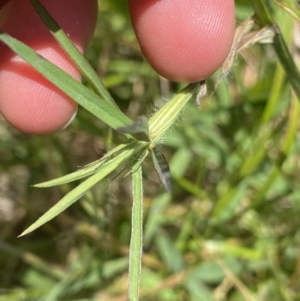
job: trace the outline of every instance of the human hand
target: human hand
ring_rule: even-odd
[[[206,78],[216,71],[225,59],[230,49],[234,33],[235,24],[234,11],[234,0],[212,0],[208,1],[192,0],[128,0],[133,25],[145,57],[158,73],[167,78],[174,81],[195,82]],[[41,134],[53,132],[65,127],[72,119],[76,112],[78,106],[74,102],[5,46],[0,43],[0,111],[9,123],[23,132],[34,134]],[[22,41],[42,55],[79,80],[81,76],[72,63],[64,53],[35,13],[28,0],[0,0],[0,30],[8,33]],[[43,0],[41,1],[80,50],[83,51],[91,37],[96,23],[97,13],[97,0],[67,0],[61,1]]]

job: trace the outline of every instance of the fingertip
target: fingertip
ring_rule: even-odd
[[[0,11],[7,3],[11,0],[0,0]]]
[[[0,47],[0,111],[8,122],[16,128],[24,132],[32,134],[42,134],[54,132],[66,127],[76,114],[77,104],[11,51],[3,43]],[[80,74],[75,66],[53,38],[36,14],[30,4],[29,0],[12,0],[2,9],[0,19],[0,29],[22,41],[43,56],[57,65],[76,79],[80,81]],[[91,37],[96,23],[97,13],[97,0],[66,0],[62,1],[44,0],[42,2],[55,19],[81,51],[86,47]]]
[[[128,0],[130,9],[132,22],[143,53],[154,69],[162,76],[174,81],[190,82],[194,82],[202,80],[213,74],[221,65],[229,53],[233,39],[235,27],[234,0],[212,0],[208,1],[190,0],[174,0],[170,1],[166,0]]]
[[[43,134],[55,132],[59,130],[65,126],[77,110],[77,104],[69,98],[40,74],[19,58],[13,54],[13,57],[1,66],[2,70],[0,73],[0,82],[3,84],[0,90],[0,110],[6,120],[17,129],[28,134]],[[79,74],[72,73],[69,69],[69,72],[79,79]]]
[[[69,126],[76,116],[78,111],[78,106],[76,106],[75,111],[74,109],[73,116],[72,114],[70,118],[59,130],[61,131],[65,129]]]

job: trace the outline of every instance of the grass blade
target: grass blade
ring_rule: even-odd
[[[272,25],[274,29],[275,34],[273,42],[273,47],[285,71],[287,77],[300,102],[300,74],[284,40],[279,27],[274,23],[272,16],[269,6],[262,0],[249,0],[255,12],[260,26],[262,27]]]
[[[74,172],[58,178],[45,182],[34,185],[33,184],[34,187],[43,188],[55,186],[64,184],[78,180],[89,176],[95,173],[108,161],[110,157],[115,156],[118,152],[122,151],[125,147],[130,147],[127,145],[122,144],[115,148],[100,159],[91,163],[90,163],[82,168]]]
[[[52,83],[79,104],[102,121],[114,129],[126,126],[133,122],[119,110],[110,102],[104,101],[96,94],[83,85],[57,66],[41,56],[23,43],[5,33],[0,33],[0,40],[4,43]]]
[[[92,86],[96,92],[98,94],[105,100],[110,102],[117,106],[108,91],[103,84],[100,79],[98,75],[85,58],[80,52],[77,48],[52,17],[41,3],[37,0],[29,0],[34,8],[55,39],[65,51],[76,65],[83,75]]]
[[[289,13],[292,17],[298,21],[300,21],[300,8],[299,1],[297,4],[297,1],[293,0],[275,0],[276,5],[277,4]]]
[[[142,169],[141,165],[138,160],[133,167],[132,179],[133,199],[132,213],[131,238],[130,246],[129,263],[129,301],[139,301],[139,291],[141,271],[142,252],[143,230],[143,188]]]
[[[33,224],[24,231],[19,237],[23,236],[35,230],[58,215],[74,203],[79,199],[92,187],[100,181],[112,171],[111,165],[107,165],[104,169],[89,178],[74,189],[66,195],[55,205],[43,215]]]
[[[27,234],[35,230],[58,215],[74,203],[79,199],[91,188],[120,166],[123,163],[131,157],[138,153],[139,149],[132,148],[111,159],[109,162],[102,166],[102,167],[97,173],[86,180],[66,195],[55,205],[49,210],[33,224],[22,233],[19,237]]]

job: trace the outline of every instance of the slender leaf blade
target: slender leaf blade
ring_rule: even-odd
[[[67,73],[40,55],[23,43],[5,33],[0,33],[0,40],[4,43],[52,83],[75,101],[91,113],[108,125],[114,129],[126,126],[132,123],[132,120],[125,115],[110,102],[104,101],[99,96],[72,77]]]
[[[262,0],[249,0],[255,12],[260,27],[268,26],[270,25],[274,26],[275,32],[273,43],[273,47],[286,73],[288,80],[297,96],[297,97],[300,102],[300,73],[293,59],[291,54],[281,33],[280,29],[275,23],[272,16],[272,12],[266,2]]]
[[[93,162],[76,171],[61,177],[45,182],[33,185],[34,187],[41,188],[45,188],[54,186],[61,185],[81,179],[89,176],[96,173],[110,158],[110,157],[114,156],[128,146],[124,144],[122,144],[115,148],[100,159]]]
[[[276,5],[277,4],[289,13],[292,17],[298,21],[300,21],[300,3],[295,0],[275,0]]]
[[[43,215],[34,223],[23,232],[19,237],[23,236],[35,230],[58,215],[74,203],[79,199],[92,187],[104,178],[111,171],[109,167],[111,167],[109,164],[105,169],[92,176],[78,186],[66,195],[55,205],[50,209]]]
[[[102,96],[106,101],[111,101],[117,108],[117,106],[108,91],[103,84],[101,80],[98,75],[86,59],[60,27],[57,23],[41,3],[37,0],[30,0],[32,5],[44,23],[52,34],[56,40],[69,56],[79,69],[98,94]]]
[[[66,195],[55,205],[50,209],[43,215],[33,224],[22,233],[19,237],[27,234],[35,230],[58,215],[74,203],[84,195],[88,190],[107,176],[112,172],[118,168],[118,167],[132,156],[138,155],[140,150],[143,149],[143,145],[142,144],[137,148],[132,148],[125,151],[116,157],[112,158],[109,162],[103,165],[98,172],[80,184],[74,189]]]

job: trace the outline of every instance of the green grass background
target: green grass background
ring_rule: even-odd
[[[291,301],[300,299],[300,211],[299,104],[270,45],[256,45],[238,57],[231,73],[214,93],[214,77],[208,81],[208,95],[202,102],[200,110],[193,103],[188,106],[175,126],[164,138],[160,146],[169,161],[174,184],[172,198],[163,190],[150,160],[144,163],[144,250],[140,301],[233,300]],[[30,186],[71,172],[99,157],[124,139],[83,109],[79,109],[78,116],[66,131],[46,136],[31,136],[23,134],[9,127],[2,118],[0,124],[0,301],[54,301],[127,300],[128,264],[132,199],[130,177],[100,184],[62,214],[28,236],[17,239],[19,234],[76,185],[72,183],[48,189],[37,189]],[[134,120],[145,113],[148,117],[184,86],[160,79],[142,57],[130,24],[125,0],[105,0],[100,3],[98,24],[92,43],[85,54],[123,111]],[[300,61],[295,42],[297,36],[292,29],[297,25],[286,12],[274,5],[274,14],[296,62]],[[247,1],[237,1],[237,23],[241,22],[254,13]]]

